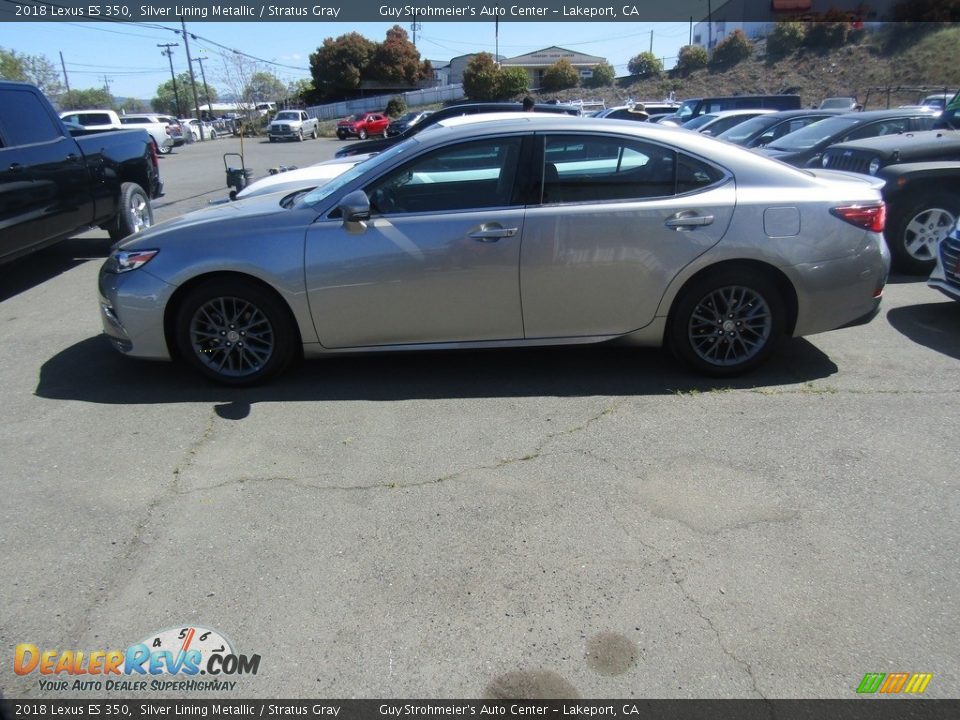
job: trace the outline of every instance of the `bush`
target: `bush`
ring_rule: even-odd
[[[700,46],[694,45],[688,45],[681,48],[678,55],[678,59],[674,70],[681,75],[686,75],[695,70],[707,67],[709,57],[706,49]]]
[[[738,29],[717,44],[710,58],[710,64],[716,67],[729,67],[749,58],[753,52],[753,44],[740,29]]]
[[[496,99],[501,100],[513,98],[526,93],[528,86],[528,74],[523,68],[517,67],[500,69],[496,77]]]
[[[482,51],[469,60],[463,74],[463,84],[466,97],[471,100],[492,100],[496,99],[499,91],[498,84],[499,69],[497,67],[492,55]]]
[[[805,40],[805,45],[816,50],[825,50],[840,47],[847,43],[852,28],[852,24],[846,14],[832,10],[823,14],[820,19],[810,23]]]
[[[402,96],[397,96],[390,99],[386,106],[385,114],[391,117],[398,117],[404,114],[407,110],[407,106],[405,100]]]
[[[616,79],[616,74],[614,68],[608,63],[604,61],[600,63],[593,68],[592,76],[584,80],[584,86],[592,88],[596,88],[612,86]]]
[[[662,62],[652,52],[644,51],[633,57],[628,63],[628,70],[631,75],[635,75],[644,78],[658,77],[662,74],[663,68]]]
[[[777,23],[774,29],[767,39],[767,54],[772,58],[777,59],[785,57],[793,53],[803,45],[806,37],[806,28],[801,22],[782,21]]]
[[[565,59],[561,58],[556,63],[545,70],[542,82],[542,89],[549,91],[557,91],[575,87],[579,84],[579,72]]]

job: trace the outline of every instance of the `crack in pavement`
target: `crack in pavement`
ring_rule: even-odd
[[[171,498],[181,494],[180,485],[180,473],[192,463],[192,459],[213,434],[216,416],[212,410],[200,438],[188,447],[181,461],[174,468],[172,481],[148,503],[142,516],[135,526],[129,540],[123,542],[121,554],[108,567],[105,573],[101,591],[108,587],[116,589],[119,584],[109,579],[126,572],[132,572],[140,563],[135,561],[137,556],[148,543],[144,542],[144,536],[156,511]],[[98,596],[87,604],[77,615],[77,621],[72,627],[71,637],[77,638],[87,631],[89,617],[100,603],[102,596]]]

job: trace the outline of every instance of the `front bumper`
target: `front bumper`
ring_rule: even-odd
[[[952,233],[940,242],[936,256],[936,264],[928,280],[928,286],[938,290],[953,299],[960,300],[960,230],[955,229]]]
[[[143,268],[120,274],[110,273],[101,268],[98,279],[98,290],[101,321],[105,336],[119,352],[135,357],[167,360],[171,358],[164,331],[164,309],[176,288],[148,273]]]

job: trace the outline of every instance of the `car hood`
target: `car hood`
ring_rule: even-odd
[[[275,215],[278,223],[293,212],[280,206],[283,195],[274,193],[256,197],[241,201],[216,205],[191,212],[177,218],[159,223],[121,243],[122,249],[148,248],[158,241],[174,235],[203,233],[213,235],[223,235],[227,225],[247,225],[256,219]]]
[[[237,200],[243,200],[268,193],[278,192],[288,187],[292,188],[299,185],[305,188],[312,187],[325,182],[345,172],[361,161],[367,159],[371,155],[351,156],[348,160],[338,159],[334,161],[328,161],[307,167],[274,174],[253,182],[237,195]]]

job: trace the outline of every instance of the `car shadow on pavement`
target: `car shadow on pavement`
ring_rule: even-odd
[[[893,308],[886,315],[891,326],[911,340],[955,359],[960,359],[960,302],[953,301],[916,305]]]
[[[5,301],[76,267],[92,259],[102,259],[108,255],[112,243],[104,230],[101,237],[74,238],[62,241],[4,265],[1,272],[3,280],[0,286],[0,302]]]
[[[661,395],[763,387],[811,382],[837,373],[838,367],[820,350],[804,339],[789,340],[768,363],[753,373],[738,378],[712,379],[688,374],[666,353],[646,348],[592,347],[390,353],[308,360],[263,386],[233,389],[210,383],[179,364],[135,360],[120,356],[99,336],[79,342],[46,361],[41,368],[35,395],[46,398],[108,404],[142,404],[192,402],[215,402],[219,416],[229,419],[243,419],[254,403],[293,401],[335,402],[356,400],[385,401],[420,399]]]

